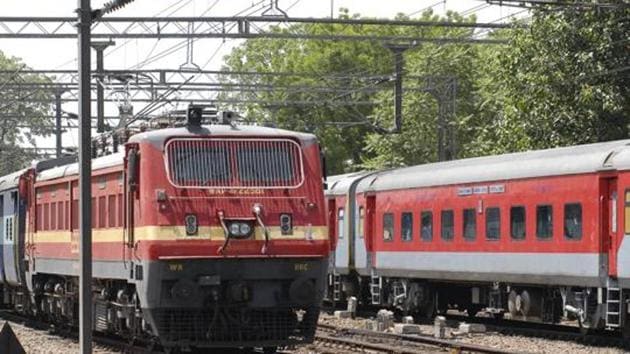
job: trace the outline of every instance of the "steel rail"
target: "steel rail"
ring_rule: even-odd
[[[77,328],[67,327],[69,328],[51,327],[51,324],[7,310],[0,310],[0,318],[7,321],[27,327],[34,330],[49,331],[56,335],[61,339],[65,338],[78,339],[78,333],[74,331]],[[97,332],[93,337],[93,341],[97,344],[114,348],[125,353],[148,354],[159,354],[164,352],[154,348],[149,348],[143,345],[131,344],[123,340],[102,335]]]
[[[497,354],[514,354],[517,352],[502,349],[483,346],[479,345],[444,339],[440,339],[425,335],[411,335],[397,334],[359,329],[339,327],[320,323],[317,328],[324,328],[330,330],[340,331],[353,334],[367,336],[403,340],[410,342],[425,344],[435,346],[452,348],[458,350],[462,350],[480,353]]]

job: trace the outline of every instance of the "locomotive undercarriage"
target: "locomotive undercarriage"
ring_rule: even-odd
[[[158,343],[169,352],[180,352],[211,347],[227,348],[258,347],[268,348],[313,342],[323,291],[326,261],[319,259],[274,259],[256,259],[186,260],[174,262],[149,262],[134,268],[141,273],[134,274],[132,281],[95,279],[93,287],[93,330],[114,335],[131,340]],[[4,287],[4,304],[17,311],[52,324],[56,327],[70,329],[78,327],[78,277],[38,273],[32,277],[33,291]]]
[[[542,286],[519,284],[493,283],[456,283],[404,278],[376,277],[362,277],[355,273],[340,279],[342,294],[338,297],[345,299],[354,295],[362,305],[379,306],[397,310],[401,314],[408,314],[420,318],[431,318],[437,314],[443,314],[452,309],[464,312],[473,317],[482,310],[493,317],[548,323],[558,323],[564,320],[575,321],[585,332],[591,329],[605,329],[620,330],[624,336],[630,338],[630,317],[627,312],[630,307],[630,295],[625,291],[620,291],[621,297],[618,302],[614,296],[613,289],[590,287],[560,286]],[[332,299],[333,290],[329,281],[328,298]],[[610,304],[618,304],[611,311]],[[378,295],[373,294],[378,288]],[[616,312],[619,317],[613,317]]]
[[[146,274],[162,274],[160,279],[146,279],[139,293],[149,295],[142,303],[148,305],[143,311],[147,320],[162,345],[172,347],[204,348],[209,347],[273,347],[312,342],[316,328],[324,286],[324,275],[326,271],[326,259],[291,259],[273,258],[269,259],[224,259],[220,261],[206,260],[192,260],[148,263],[144,266]]]
[[[37,274],[32,278],[33,291],[29,292],[26,288],[4,288],[4,304],[11,307],[17,312],[37,318],[61,328],[72,328],[78,326],[78,278],[76,277],[47,274]],[[150,335],[150,329],[146,324],[143,319],[134,285],[121,280],[96,280],[93,286],[93,296],[94,330],[129,338],[140,337],[146,337]]]

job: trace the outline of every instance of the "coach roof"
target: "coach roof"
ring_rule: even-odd
[[[358,172],[354,172],[346,174],[340,175],[331,176],[327,178],[328,187],[325,192],[326,195],[342,195],[347,193],[353,181],[355,181],[360,178],[370,173],[367,171],[362,171]]]
[[[421,165],[384,171],[367,178],[360,183],[357,191],[380,190],[387,190],[444,185],[466,184],[548,176],[567,175],[582,173],[591,173],[604,170],[625,169],[630,169],[630,140],[615,141],[568,147],[515,153],[442,162]]]
[[[17,188],[19,183],[19,178],[29,169],[23,169],[16,172],[11,173],[11,174],[0,177],[0,191]]]
[[[272,137],[285,138],[287,137],[296,139],[308,144],[316,142],[316,137],[311,134],[303,133],[280,129],[257,126],[243,125],[237,125],[233,127],[229,125],[205,125],[201,127],[188,127],[171,128],[149,131],[133,135],[129,140],[131,142],[140,142],[147,141],[157,146],[163,146],[167,139],[175,137],[179,138],[184,137],[197,137],[206,136],[219,137],[223,136],[228,137],[257,137],[274,138]]]
[[[79,168],[78,163],[73,163],[71,164],[65,165],[42,171],[37,176],[37,181],[44,181],[78,174]],[[124,153],[120,152],[100,157],[92,160],[92,170],[95,171],[116,166],[122,166],[124,157]]]

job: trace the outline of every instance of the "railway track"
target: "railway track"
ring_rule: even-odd
[[[506,354],[515,352],[489,347],[464,343],[452,340],[438,339],[424,335],[402,335],[359,329],[340,327],[327,324],[319,324],[317,333],[315,339],[316,343],[338,345],[360,350],[369,350],[384,353],[417,354],[422,353],[433,352],[437,350],[441,350],[460,353],[465,352],[476,353]]]
[[[119,338],[103,335],[96,332],[93,335],[93,342],[106,349],[123,353],[136,354],[161,354],[165,352],[158,348],[152,346],[148,343],[130,343]],[[30,328],[48,332],[62,338],[78,339],[78,335],[76,331],[69,327],[65,328],[57,327],[45,322],[18,314],[7,310],[0,310],[0,319],[23,325]]]
[[[502,319],[483,317],[470,317],[462,315],[448,314],[445,317],[450,321],[484,324],[489,329],[498,333],[531,337],[563,340],[566,341],[571,341],[591,346],[597,346],[616,347],[628,350],[630,347],[630,341],[625,340],[617,333],[612,333],[608,331],[596,330],[591,330],[586,333],[582,332],[579,327],[566,325],[557,325],[545,323],[531,322],[516,320]]]
[[[519,320],[501,319],[489,317],[471,317],[464,315],[450,313],[445,315],[449,327],[457,327],[460,322],[484,324],[489,331],[505,335],[557,340],[595,347],[618,348],[626,351],[630,350],[630,340],[624,340],[620,334],[602,330],[591,330],[586,333],[582,332],[579,327],[565,324],[552,325],[547,323],[529,322]],[[367,307],[357,311],[357,316],[363,318],[375,318],[378,308]],[[420,324],[429,325],[433,325],[433,323],[428,321],[424,321]],[[333,308],[327,305],[326,310],[331,313]],[[432,337],[428,339],[436,339]]]

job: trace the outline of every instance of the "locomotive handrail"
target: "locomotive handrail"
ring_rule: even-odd
[[[262,227],[265,238],[265,242],[261,250],[262,255],[267,253],[267,251],[269,240],[269,232],[263,221],[261,216],[262,210],[262,205],[258,204],[255,204],[252,209],[257,221],[261,227]]]
[[[218,253],[224,255],[227,248],[229,244],[231,238],[230,233],[225,222],[224,213],[223,211],[218,211],[217,214],[223,230],[224,232],[225,240],[223,245],[219,248]]]

